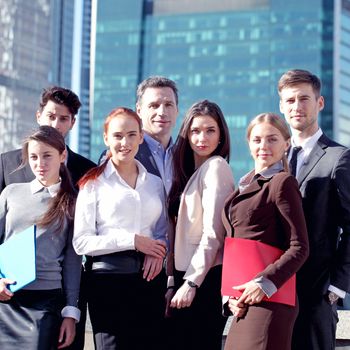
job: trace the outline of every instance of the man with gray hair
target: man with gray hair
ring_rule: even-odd
[[[144,136],[144,141],[140,146],[135,158],[141,162],[148,172],[161,178],[166,192],[169,193],[172,183],[173,174],[172,167],[172,153],[173,141],[171,135],[173,129],[176,123],[176,119],[178,114],[178,91],[175,82],[163,76],[152,76],[139,83],[137,90],[136,111],[142,120]],[[144,349],[155,350],[167,349],[166,341],[167,337],[166,334],[168,326],[164,317],[166,305],[165,296],[167,289],[167,280],[165,272],[161,263],[153,264],[149,266],[144,266],[143,274],[145,283],[149,284],[147,289],[147,295],[140,296],[145,300],[145,306],[136,317],[143,318],[143,322],[145,329],[144,333],[147,338],[144,343]],[[152,275],[151,271],[162,271],[152,280],[147,280],[147,275]],[[106,151],[101,154],[99,164],[105,159]],[[171,279],[168,288],[174,285]]]
[[[172,161],[171,150],[173,143],[171,136],[172,131],[175,125],[178,112],[178,94],[176,84],[172,80],[159,76],[153,76],[146,79],[140,83],[137,89],[137,94],[136,111],[142,120],[143,126],[143,130],[145,134],[144,143],[140,145],[140,149],[136,157],[147,169],[149,172],[161,177],[167,193],[169,192],[172,184]]]

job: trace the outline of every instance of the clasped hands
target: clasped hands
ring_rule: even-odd
[[[163,260],[166,254],[166,243],[160,240],[156,240],[151,238],[136,234],[134,244],[136,250],[140,251],[145,254],[145,257],[143,267],[143,278],[150,281],[156,277],[160,272],[162,268],[163,264]]]
[[[242,317],[246,314],[248,305],[259,304],[266,295],[256,282],[250,281],[246,283],[238,286],[234,286],[233,289],[237,290],[242,291],[242,295],[238,298],[231,297],[228,302],[228,307],[235,317]]]

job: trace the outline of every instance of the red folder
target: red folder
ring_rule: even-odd
[[[243,293],[231,287],[243,284],[253,279],[270,264],[276,261],[284,252],[277,248],[258,241],[239,238],[235,238],[227,237],[225,240],[222,277],[222,285],[221,289],[222,295],[238,297]],[[296,280],[294,275],[284,283],[270,298],[265,297],[264,300],[274,302],[295,306],[296,298]]]

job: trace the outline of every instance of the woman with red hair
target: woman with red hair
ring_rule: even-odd
[[[164,206],[164,188],[161,179],[148,173],[141,163],[134,159],[143,138],[141,120],[135,112],[126,108],[117,108],[107,116],[104,126],[104,142],[109,149],[106,160],[99,166],[89,171],[80,181],[80,190],[77,201],[73,245],[78,254],[88,256],[88,264],[90,271],[88,279],[89,289],[88,302],[96,349],[152,349],[157,336],[143,332],[148,312],[152,312],[152,306],[148,299],[150,291],[148,283],[161,271],[166,250],[165,235],[167,223]]]

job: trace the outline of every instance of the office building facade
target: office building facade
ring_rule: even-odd
[[[95,2],[95,43],[91,91],[93,95],[92,110],[93,116],[91,146],[93,159],[97,160],[100,152],[104,147],[102,137],[102,126],[104,118],[111,109],[119,105],[134,107],[136,87],[139,81],[151,75],[164,75],[178,82],[180,97],[180,109],[179,124],[185,111],[195,101],[206,98],[218,103],[223,110],[230,129],[232,144],[231,164],[237,179],[253,166],[245,140],[245,131],[248,123],[257,114],[266,111],[279,112],[276,84],[281,74],[291,68],[307,69],[320,76],[324,85],[323,93],[326,100],[326,106],[321,116],[320,124],[327,134],[349,145],[349,101],[350,52],[349,45],[350,25],[349,0],[290,2],[279,0],[251,0],[247,1],[225,0],[221,1],[199,0],[133,0],[128,2],[105,0]]]
[[[42,87],[47,85],[51,59],[51,47],[49,39],[51,24],[50,1],[0,0],[0,25],[1,29],[0,34],[0,152],[6,151],[18,147],[24,134],[33,127],[35,112]]]
[[[90,146],[89,123],[89,53],[80,54],[84,46],[89,52],[90,44],[90,21],[91,0],[34,0],[30,1],[22,0],[0,0],[0,130],[0,153],[19,147],[24,136],[37,125],[35,121],[35,113],[37,109],[41,92],[43,88],[49,85],[58,85],[71,88],[79,94],[82,93],[83,113],[85,117],[82,127],[82,135],[74,135],[75,150],[79,150],[79,144],[87,156]],[[73,61],[78,52],[79,70],[74,70]],[[78,26],[84,27],[79,38],[74,38]],[[80,69],[85,69],[82,75]],[[82,55],[85,61],[80,60]],[[87,139],[83,137],[87,134]]]

